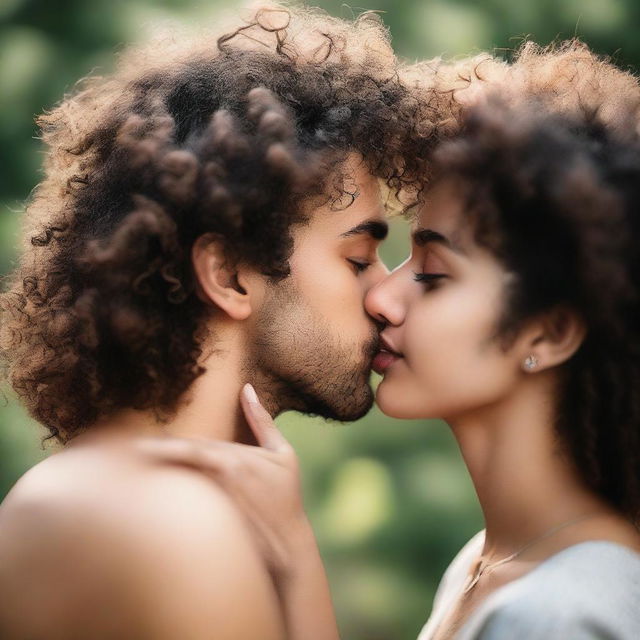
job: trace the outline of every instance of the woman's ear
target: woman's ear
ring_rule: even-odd
[[[565,307],[556,307],[540,316],[526,328],[519,346],[522,368],[530,372],[554,367],[562,364],[571,358],[583,342],[587,331],[584,321],[580,315],[573,310]]]
[[[192,248],[192,263],[196,278],[196,291],[198,296],[203,302],[214,305],[225,312],[229,317],[235,320],[244,320],[249,317],[252,311],[251,299],[249,294],[241,284],[238,267],[229,257],[225,249],[223,238],[214,234],[205,234],[197,238]]]

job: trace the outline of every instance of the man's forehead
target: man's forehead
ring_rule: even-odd
[[[329,207],[324,207],[314,212],[312,225],[326,233],[341,238],[348,238],[364,234],[380,240],[387,236],[388,225],[384,208],[379,198],[371,199],[364,199],[361,194],[354,199],[353,203],[344,209],[336,210]]]
[[[336,191],[332,194],[319,206],[312,207],[309,219],[309,227],[325,231],[333,235],[349,237],[358,233],[364,233],[380,235],[383,229],[387,226],[385,209],[382,201],[379,180],[370,173],[361,157],[352,156],[342,166]],[[369,225],[358,229],[362,225]]]

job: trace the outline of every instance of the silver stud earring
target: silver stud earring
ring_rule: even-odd
[[[523,365],[525,370],[527,371],[531,371],[535,369],[538,365],[538,360],[535,355],[530,355],[524,360]]]

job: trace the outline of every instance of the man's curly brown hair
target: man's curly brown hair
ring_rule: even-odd
[[[341,163],[353,150],[361,154],[369,169],[396,194],[408,188],[424,170],[424,137],[410,133],[415,124],[446,110],[450,95],[433,98],[430,114],[423,114],[415,95],[401,83],[385,29],[375,15],[366,14],[351,23],[331,18],[321,12],[269,5],[226,34],[167,35],[147,45],[125,51],[113,76],[87,78],[74,93],[39,120],[47,152],[44,177],[26,210],[23,254],[1,297],[0,354],[13,387],[30,412],[59,442],[65,442],[99,418],[121,408],[154,409],[161,417],[175,412],[182,394],[203,371],[199,360],[208,311],[197,295],[189,256],[196,237],[209,232],[224,238],[231,259],[246,263],[275,280],[288,276],[292,226],[305,222],[310,198],[330,195],[343,206],[354,196],[342,188]]]
[[[549,114],[541,103],[506,107],[493,99],[488,106],[469,111],[461,134],[436,150],[434,169],[440,177],[457,181],[464,198],[466,212],[478,242],[493,252],[516,279],[506,292],[506,308],[499,334],[508,340],[524,321],[555,308],[571,308],[584,319],[588,334],[576,354],[562,367],[557,398],[557,429],[586,484],[635,522],[640,522],[640,305],[640,144],[636,120],[602,121],[593,109],[591,120],[574,113],[567,116]]]

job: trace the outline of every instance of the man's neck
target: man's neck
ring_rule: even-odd
[[[242,442],[254,442],[241,410],[240,403],[241,388],[246,381],[242,377],[242,359],[245,355],[229,344],[218,343],[214,352],[202,363],[206,370],[192,385],[185,395],[184,400],[174,417],[163,428],[170,435],[180,437],[193,437]]]
[[[159,420],[152,411],[140,411],[128,408],[101,420],[90,428],[86,435],[90,437],[125,437],[149,435],[167,435],[175,437],[204,438],[255,444],[255,440],[244,418],[240,405],[240,392],[245,382],[251,382],[250,375],[245,366],[246,355],[243,336],[229,332],[229,335],[217,335],[211,346],[203,345],[204,356],[201,363],[205,370],[192,384],[183,397],[175,414],[167,420]]]

